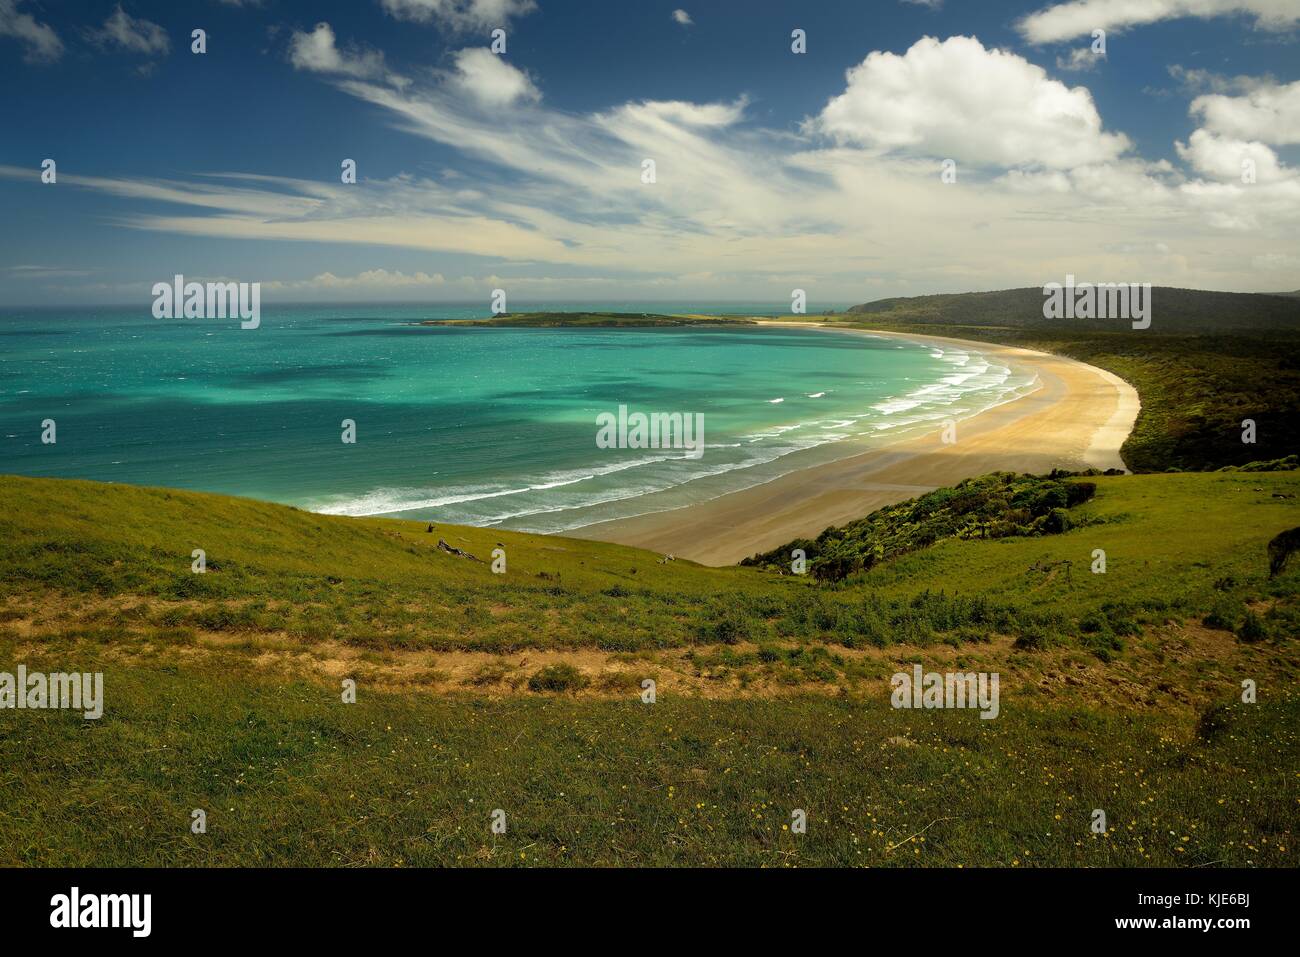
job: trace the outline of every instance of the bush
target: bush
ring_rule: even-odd
[[[1263,619],[1252,610],[1247,610],[1236,632],[1237,637],[1244,642],[1251,643],[1264,640],[1269,637],[1269,628]]]
[[[1019,650],[1039,651],[1047,648],[1050,643],[1050,638],[1046,631],[1039,627],[1032,627],[1022,632],[1013,643],[1013,647]]]
[[[1059,534],[1068,531],[1071,526],[1071,519],[1065,508],[1055,507],[1048,513],[1043,522],[1043,531],[1049,534]]]
[[[528,683],[529,689],[535,692],[560,692],[581,690],[589,685],[590,680],[572,665],[562,663],[544,667],[530,677]]]
[[[705,636],[722,644],[733,645],[751,637],[751,624],[747,616],[735,609],[728,608],[717,613],[707,627]]]
[[[1233,631],[1236,627],[1244,607],[1239,600],[1224,597],[1216,600],[1209,614],[1204,617],[1203,622],[1206,627],[1222,630]]]
[[[1218,704],[1206,708],[1201,714],[1198,722],[1197,733],[1201,739],[1208,741],[1220,734],[1230,726],[1232,716],[1230,708],[1224,704]]]

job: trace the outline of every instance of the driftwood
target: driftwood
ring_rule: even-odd
[[[450,545],[443,539],[439,538],[437,548],[440,550],[456,556],[470,559],[477,562],[486,564],[486,562],[467,552]]]

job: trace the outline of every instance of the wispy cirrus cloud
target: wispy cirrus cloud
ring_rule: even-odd
[[[50,63],[62,58],[65,46],[55,30],[48,25],[35,19],[31,14],[21,11],[22,0],[0,0],[0,37],[11,37],[23,44],[23,60],[30,63]]]
[[[146,19],[131,17],[119,3],[100,28],[89,31],[87,35],[91,42],[105,48],[117,48],[128,52],[147,55],[168,55],[171,47],[170,40],[166,32],[160,25]]]

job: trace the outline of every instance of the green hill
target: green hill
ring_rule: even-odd
[[[57,480],[0,477],[0,669],[104,671],[105,716],[97,722],[59,711],[0,711],[0,864],[747,864],[1119,865],[1292,863],[1299,792],[1292,762],[1300,716],[1295,649],[1300,562],[1270,581],[1266,543],[1300,521],[1300,472],[1219,473],[981,481],[1014,487],[1005,504],[1029,515],[997,538],[974,536],[968,507],[920,507],[937,521],[916,538],[917,503],[872,518],[873,535],[902,544],[834,584],[758,568],[710,569],[615,545],[425,523],[334,517],[221,496]],[[1001,673],[1001,716],[986,722],[974,712],[891,709],[889,675],[912,666]],[[1035,529],[1034,510],[1061,487],[1069,526]],[[1115,825],[1104,839],[1089,833],[1091,809],[1104,806]],[[809,812],[807,836],[783,828],[795,807]],[[510,816],[507,835],[492,835],[487,815],[500,807]],[[209,833],[189,833],[192,808],[208,810]],[[1258,683],[1258,704],[1239,703],[1242,677]],[[357,681],[357,703],[341,702],[341,679]],[[207,572],[191,572],[193,549],[206,551]],[[641,701],[644,680],[657,681],[657,702]],[[504,575],[488,565],[498,547],[508,558]],[[1091,572],[1097,548],[1108,556],[1105,574]]]
[[[851,307],[848,314],[876,316],[888,321],[922,324],[955,324],[1010,328],[1054,329],[1073,332],[1125,331],[1132,329],[1129,319],[1074,319],[1048,320],[1043,317],[1044,295],[1041,286],[1004,290],[883,299]],[[1221,335],[1244,331],[1271,330],[1300,334],[1300,303],[1288,295],[1206,291],[1157,286],[1151,289],[1152,326],[1148,331],[1157,334],[1200,334]]]

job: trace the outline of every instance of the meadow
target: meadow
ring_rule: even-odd
[[[441,864],[1010,866],[1293,865],[1300,793],[1296,764],[1296,566],[1270,580],[1266,542],[1297,521],[1300,472],[1056,476],[1023,487],[1092,484],[1093,495],[1069,505],[1067,527],[983,538],[958,521],[927,529],[923,546],[907,539],[916,508],[876,517],[872,532],[908,546],[832,582],[761,567],[710,569],[615,545],[426,523],[334,517],[222,496],[58,480],[0,478],[0,666],[105,672],[106,715],[94,722],[63,712],[0,712],[0,864],[418,865]],[[983,722],[974,711],[896,711],[889,706],[889,676],[912,666],[1001,672],[1001,717]],[[191,810],[207,812],[207,834],[190,833]],[[1256,682],[1258,702],[1241,702],[1242,680]],[[1089,828],[1096,808],[1109,817],[1104,836]],[[494,548],[507,554],[505,575],[490,570]],[[1107,552],[1105,574],[1090,571],[1095,548]],[[807,813],[807,834],[790,831],[796,809]],[[506,811],[506,833],[491,832],[490,814]],[[193,549],[206,551],[207,572],[192,572]],[[343,703],[342,681],[356,681],[356,703]],[[645,680],[656,682],[655,703],[643,701]]]

